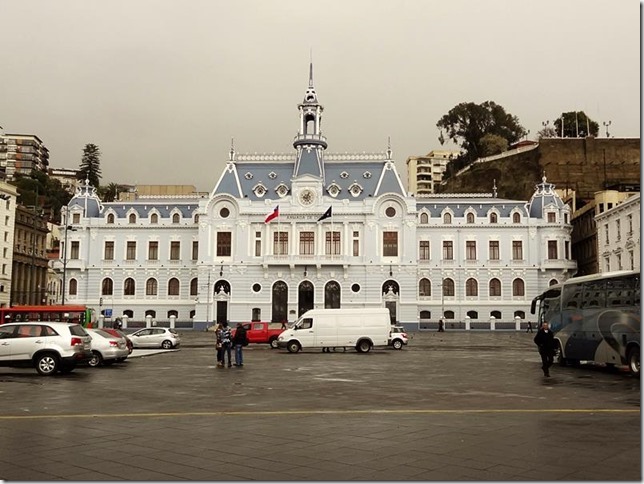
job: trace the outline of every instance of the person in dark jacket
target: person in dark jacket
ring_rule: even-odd
[[[552,331],[549,328],[549,324],[545,321],[541,326],[534,338],[534,342],[538,347],[542,362],[542,367],[544,374],[544,376],[549,377],[549,369],[552,365],[554,360],[554,356],[556,349],[556,345]]]
[[[246,330],[241,323],[237,323],[235,333],[232,339],[232,343],[234,347],[235,353],[235,366],[243,367],[243,346],[248,345]]]

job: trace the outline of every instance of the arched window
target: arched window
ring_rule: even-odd
[[[106,296],[113,295],[113,280],[110,278],[106,278],[102,280],[101,289],[101,295]]]
[[[514,212],[516,213],[513,213],[513,223],[520,223],[521,221],[521,217],[519,213],[518,212]]]
[[[178,213],[174,213],[172,217],[172,223],[174,224],[178,224],[180,221],[180,217]]]
[[[167,312],[167,316],[168,318],[173,317],[177,318],[178,316],[178,311],[176,310],[170,310]]]
[[[420,311],[419,319],[431,319],[431,312],[427,310],[422,310],[424,311]]]
[[[150,223],[153,224],[157,224],[158,222],[158,214],[154,213],[153,212],[150,216]]]
[[[146,295],[151,296],[156,296],[158,292],[158,284],[156,279],[154,278],[149,278],[146,282]]]
[[[467,223],[470,224],[474,223],[474,214],[472,213],[468,213],[466,217]]]
[[[500,311],[491,311],[490,316],[495,318],[496,319],[501,319],[502,317],[502,315]]]
[[[179,294],[180,287],[179,280],[176,278],[171,278],[168,283],[168,295],[171,296],[178,296]]]
[[[128,222],[131,224],[137,223],[136,222],[136,215],[133,213],[131,213],[128,218]]]
[[[195,214],[194,217],[194,222],[195,224],[199,222],[199,214]]]
[[[198,278],[193,278],[190,283],[190,294],[191,296],[195,296],[198,295]]]
[[[452,222],[452,217],[450,213],[445,213],[443,217],[443,223],[446,224],[451,224]]]
[[[450,278],[445,278],[443,281],[443,296],[449,296],[453,297],[455,294],[454,281]]]
[[[420,223],[423,224],[428,224],[428,214],[426,213],[421,213],[420,218]]]
[[[455,315],[454,311],[448,310],[449,311],[445,311],[444,316],[445,319],[454,319]]]
[[[467,312],[467,316],[471,319],[478,319],[478,312],[473,310]]]
[[[274,282],[272,289],[272,309],[271,322],[282,322],[288,320],[288,285],[282,280]]]
[[[525,319],[525,312],[523,311],[515,311],[514,316],[514,317],[518,317],[517,316],[522,319]]]
[[[493,213],[490,213],[489,219],[491,224],[496,224],[498,221],[498,217],[496,213],[492,212]]]
[[[501,283],[499,279],[495,278],[494,278],[490,280],[489,285],[489,296],[494,297],[500,297],[501,295]]]
[[[549,286],[552,286],[558,284],[558,281],[555,279],[551,279],[549,282]]]
[[[194,319],[195,315],[196,315],[196,311],[195,310],[191,310],[189,313],[189,317],[190,319]]]
[[[477,280],[473,278],[470,278],[466,280],[466,296],[478,296],[478,284]]]
[[[519,278],[515,279],[514,279],[512,286],[513,290],[513,296],[525,296],[525,285],[523,280]]]
[[[327,308],[340,308],[341,300],[341,289],[339,284],[335,281],[329,281],[325,286],[325,290],[324,292],[325,296],[324,307]]]
[[[419,297],[427,297],[431,296],[431,285],[430,281],[426,278],[422,278],[419,282]]]
[[[107,215],[107,224],[114,224],[114,214],[111,213]]]
[[[123,315],[129,317],[127,318],[132,318],[134,317],[134,313],[133,310],[128,310],[130,309],[123,311]]]
[[[69,280],[69,295],[77,295],[78,285],[77,279],[73,278]]]
[[[261,308],[252,308],[251,314],[252,312],[251,320],[254,321],[261,321]]]
[[[151,316],[152,318],[156,318],[156,311],[151,309],[145,311],[145,316]]]
[[[124,282],[124,295],[127,296],[131,296],[135,295],[135,282],[133,278],[127,278]]]

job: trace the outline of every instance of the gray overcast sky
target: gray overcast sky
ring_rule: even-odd
[[[7,133],[36,134],[50,150],[50,167],[78,168],[85,143],[96,143],[101,150],[102,183],[189,184],[204,192],[212,189],[226,163],[232,137],[239,153],[289,153],[298,128],[298,107],[307,86],[310,51],[313,55],[315,88],[325,109],[322,127],[331,152],[385,151],[389,135],[400,175],[406,179],[405,158],[440,148],[436,122],[459,102],[495,102],[517,117],[533,139],[545,120],[554,121],[563,111],[582,110],[600,124],[600,136],[606,135],[602,122],[611,120],[610,135],[617,137],[640,137],[640,2],[633,0],[483,0],[331,0],[315,2],[296,0],[172,0],[66,0],[50,1],[0,0],[2,67],[0,78],[0,124]]]

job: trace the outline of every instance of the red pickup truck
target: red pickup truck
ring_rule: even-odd
[[[277,338],[285,329],[282,323],[256,322],[250,322],[246,323],[242,323],[242,325],[246,330],[249,343],[270,344],[272,348],[277,348]],[[233,337],[236,329],[234,327],[231,332]]]

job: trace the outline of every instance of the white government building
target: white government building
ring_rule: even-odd
[[[308,88],[299,106],[300,122],[292,153],[280,155],[242,155],[231,148],[228,162],[210,196],[140,196],[134,201],[102,203],[89,183],[79,188],[67,207],[69,223],[61,225],[65,236],[56,270],[65,276],[65,303],[87,304],[108,318],[123,316],[128,327],[158,324],[202,329],[216,321],[293,321],[310,308],[389,307],[393,320],[409,329],[435,328],[442,316],[448,328],[512,328],[529,317],[531,299],[550,285],[575,275],[576,262],[570,259],[570,211],[544,177],[529,201],[499,199],[495,194],[445,194],[415,198],[404,189],[390,149],[378,154],[326,153],[327,141],[321,132],[322,110],[314,86],[311,66]]]

